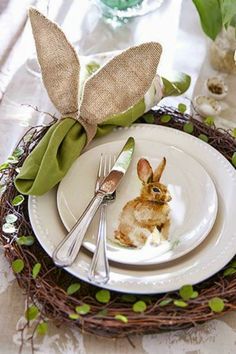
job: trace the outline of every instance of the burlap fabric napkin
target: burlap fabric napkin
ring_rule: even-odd
[[[143,44],[126,50],[112,59],[83,82],[84,68],[81,68],[79,59],[74,49],[67,39],[65,35],[57,25],[50,21],[35,9],[31,8],[29,13],[36,45],[37,53],[42,72],[43,81],[50,98],[63,117],[50,128],[37,146],[25,161],[15,181],[15,185],[19,192],[24,194],[41,195],[45,193],[57,184],[67,172],[74,161],[80,154],[84,147],[95,137],[106,134],[117,126],[129,126],[150,109],[150,96],[155,97],[151,101],[152,106],[158,102],[163,95],[161,80],[156,73],[161,54],[161,44],[152,42]]]

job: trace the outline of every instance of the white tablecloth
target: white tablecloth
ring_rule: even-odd
[[[205,73],[206,40],[201,31],[197,15],[190,0],[164,0],[163,5],[156,11],[143,17],[135,19],[125,25],[114,29],[100,18],[97,9],[87,0],[80,1],[76,0],[57,0],[57,2],[52,1],[49,10],[49,17],[54,18],[61,24],[70,39],[76,46],[80,54],[84,55],[124,48],[130,45],[152,40],[162,42],[164,51],[159,71],[164,75],[172,69],[190,74],[192,78],[192,85],[184,97],[166,101],[174,105],[191,99],[193,94],[201,92]],[[25,63],[26,59],[34,55],[31,31],[29,25],[24,26],[25,16],[25,8],[33,1],[27,0],[21,0],[21,6],[17,0],[0,0],[0,29],[4,30],[4,43],[0,41],[0,88],[5,95],[0,105],[0,162],[4,161],[15,145],[17,141],[27,127],[33,125],[47,121],[47,116],[38,113],[31,108],[22,104],[33,105],[44,111],[55,113],[53,108],[42,85],[40,76],[32,75]],[[58,328],[51,324],[47,335],[36,340],[38,347],[38,353],[46,354],[67,354],[72,353],[85,354],[94,353],[113,354],[123,353],[130,354],[149,354],[164,353],[168,354],[197,353],[234,353],[236,349],[236,315],[234,313],[189,330],[153,335],[140,336],[132,338],[135,348],[131,347],[126,339],[122,340],[106,340],[87,335],[81,335],[77,330]],[[0,251],[0,353],[9,354],[16,353],[19,347],[20,339],[20,334],[17,330],[24,320],[25,299],[15,280],[1,250]],[[18,18],[18,22],[14,27],[9,14],[15,14],[14,21]],[[30,353],[30,343],[24,349],[23,353]],[[45,0],[38,4],[45,9]],[[20,31],[13,29],[17,27]]]

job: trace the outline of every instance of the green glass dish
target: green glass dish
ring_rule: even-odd
[[[113,9],[124,10],[126,10],[132,7],[139,5],[144,1],[142,0],[99,0],[107,6]]]
[[[105,19],[117,21],[121,23],[133,17],[145,15],[145,14],[155,10],[161,5],[164,0],[92,0],[101,10],[102,15]]]

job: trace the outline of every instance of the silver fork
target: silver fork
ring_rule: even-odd
[[[100,207],[100,212],[99,225],[96,246],[93,257],[88,276],[89,280],[95,282],[99,284],[104,284],[108,282],[109,278],[109,265],[107,256],[106,251],[106,222],[107,204],[115,200],[116,196],[116,191],[113,194],[104,198],[102,203]],[[100,158],[99,166],[97,176],[95,188],[95,193],[99,188],[101,183],[106,176],[111,170],[112,166],[116,159],[115,156],[108,156],[102,154]]]

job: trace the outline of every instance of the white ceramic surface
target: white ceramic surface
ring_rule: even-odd
[[[116,201],[108,205],[107,222],[108,247],[107,252],[108,258],[116,262],[135,265],[146,265],[162,263],[176,259],[187,253],[200,244],[210,231],[215,221],[217,210],[217,194],[213,183],[209,176],[200,164],[182,150],[159,143],[136,139],[134,155],[130,166],[117,191]],[[119,224],[121,211],[128,201],[132,200],[140,195],[141,183],[137,175],[137,163],[140,158],[144,157],[148,159],[154,170],[165,155],[167,164],[160,181],[167,186],[172,198],[169,204],[171,212],[170,217],[171,223],[168,240],[163,240],[156,246],[152,245],[152,236],[148,239],[144,247],[137,249],[122,247],[116,242],[114,236]],[[126,141],[116,141],[100,145],[86,152],[77,159],[59,186],[57,196],[57,204],[60,216],[66,228],[70,230],[83,212],[93,195],[100,155],[108,153],[117,156]],[[99,212],[87,232],[84,244],[86,248],[93,252],[95,249],[99,218]]]
[[[100,144],[117,140],[124,140],[131,136],[137,139],[148,139],[149,141],[165,143],[186,151],[204,167],[211,177],[215,185],[218,196],[218,211],[216,221],[207,238],[194,250],[181,258],[172,262],[154,266],[121,268],[116,264],[111,263],[110,272],[110,281],[102,287],[114,290],[125,292],[145,294],[158,293],[176,290],[185,284],[195,284],[213,275],[229,262],[236,253],[236,245],[235,241],[236,235],[235,201],[236,187],[236,171],[222,155],[209,145],[190,135],[170,128],[150,125],[134,125],[130,128],[119,128],[105,137],[96,140],[91,144],[90,148]],[[29,210],[31,222],[39,241],[50,256],[59,240],[63,239],[67,233],[60,220],[56,206],[56,189],[40,197],[33,196],[29,198]],[[82,249],[76,261],[72,266],[67,268],[68,272],[86,281],[92,256]]]

